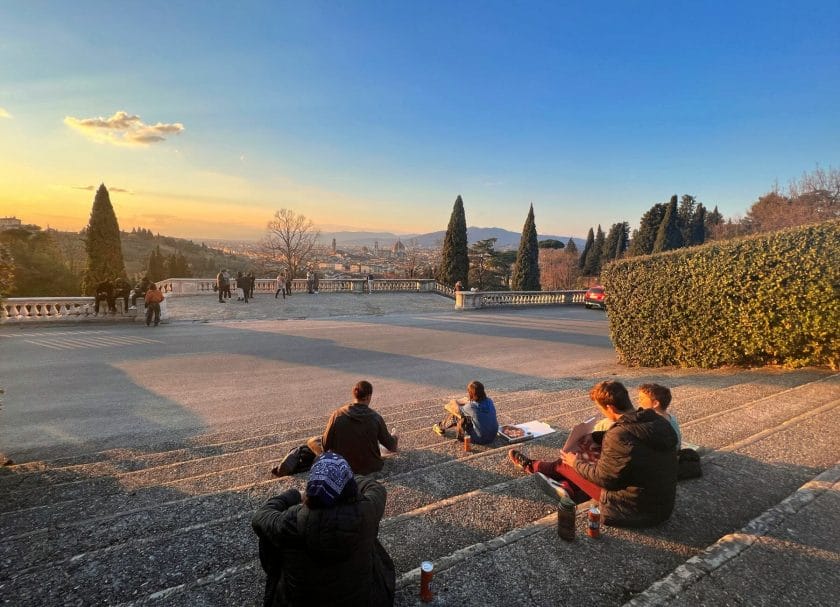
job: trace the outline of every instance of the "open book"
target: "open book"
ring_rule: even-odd
[[[529,422],[513,425],[504,425],[499,428],[498,434],[508,442],[513,443],[520,442],[549,434],[556,431],[546,423],[534,420]]]
[[[594,463],[600,457],[600,444],[593,441],[592,434],[597,422],[597,417],[594,416],[574,426],[570,431],[566,441],[563,447],[563,451],[575,453],[584,461]]]

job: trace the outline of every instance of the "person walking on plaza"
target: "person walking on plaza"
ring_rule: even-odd
[[[395,569],[393,561],[378,539],[379,525],[385,510],[387,495],[385,488],[373,479],[354,475],[347,461],[339,455],[330,451],[318,457],[311,467],[304,494],[293,487],[268,500],[252,517],[252,527],[259,539],[259,559],[266,576],[263,606],[268,607],[340,606],[345,607],[389,607],[393,605],[395,590]]]
[[[318,272],[314,270],[312,279],[313,281],[313,288],[314,294],[318,294],[319,292],[319,279]]]
[[[291,297],[292,291],[292,280],[293,276],[290,270],[289,272],[286,276],[286,294]]]
[[[158,290],[155,283],[151,283],[145,296],[146,312],[145,321],[146,319],[146,326],[150,326],[150,324],[154,319],[154,326],[158,326],[160,321],[161,311],[160,305],[164,300],[164,295],[162,291]]]
[[[440,436],[445,436],[446,429],[457,426],[457,440],[463,440],[464,436],[469,436],[472,442],[476,444],[490,444],[495,438],[499,429],[496,411],[493,401],[486,395],[484,385],[478,381],[471,381],[467,387],[467,398],[454,399],[445,406],[447,416],[439,423],[433,425],[433,431]]]
[[[381,415],[369,406],[372,399],[373,388],[370,382],[362,380],[355,385],[352,391],[354,401],[334,411],[329,420],[322,436],[313,437],[307,441],[307,445],[316,455],[328,451],[333,451],[343,456],[356,474],[370,474],[380,471],[384,465],[380,449],[380,444],[393,453],[397,451],[398,437],[389,432]]]
[[[530,459],[521,452],[511,448],[508,455],[513,464],[536,477],[545,491],[558,497],[567,496],[580,489],[593,499],[599,500],[604,523],[608,525],[631,527],[644,527],[658,524],[668,519],[673,511],[675,501],[678,465],[677,452],[677,436],[668,420],[651,409],[634,409],[626,389],[619,381],[604,381],[593,387],[589,395],[604,416],[615,422],[603,435],[600,456],[594,463],[586,462],[574,453],[561,450],[559,459],[551,462]]]
[[[274,296],[276,300],[279,296],[277,295],[282,293],[284,301],[286,297],[286,278],[285,273],[281,273],[277,277],[275,283],[275,288],[276,288]]]
[[[314,280],[312,272],[309,269],[306,274],[306,279],[307,293],[309,294],[313,294],[313,286]]]

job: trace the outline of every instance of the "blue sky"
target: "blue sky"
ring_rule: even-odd
[[[584,236],[591,225],[628,221],[633,227],[652,204],[686,192],[729,216],[742,215],[758,196],[817,167],[840,166],[840,1],[826,2],[120,2],[0,2],[0,214],[75,230],[85,225],[93,196],[88,188],[106,182],[123,228],[141,225],[166,234],[199,238],[258,238],[276,208],[292,208],[324,227],[422,232],[444,229],[456,195],[462,194],[469,225],[520,230],[531,202],[540,233]]]

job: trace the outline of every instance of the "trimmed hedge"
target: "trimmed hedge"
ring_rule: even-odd
[[[611,337],[622,363],[637,366],[717,367],[725,365],[756,366],[772,364],[793,367],[824,364],[836,370],[840,364],[840,219],[822,223],[660,254],[625,259],[610,264],[602,271],[602,283],[605,287]]]

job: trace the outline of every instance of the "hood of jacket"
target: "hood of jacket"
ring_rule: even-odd
[[[624,414],[615,424],[633,436],[641,443],[655,451],[672,451],[676,449],[678,439],[670,423],[663,417],[651,409],[639,409],[630,413]]]
[[[342,412],[353,421],[365,422],[373,415],[377,413],[366,404],[356,402],[347,404],[342,407]]]

